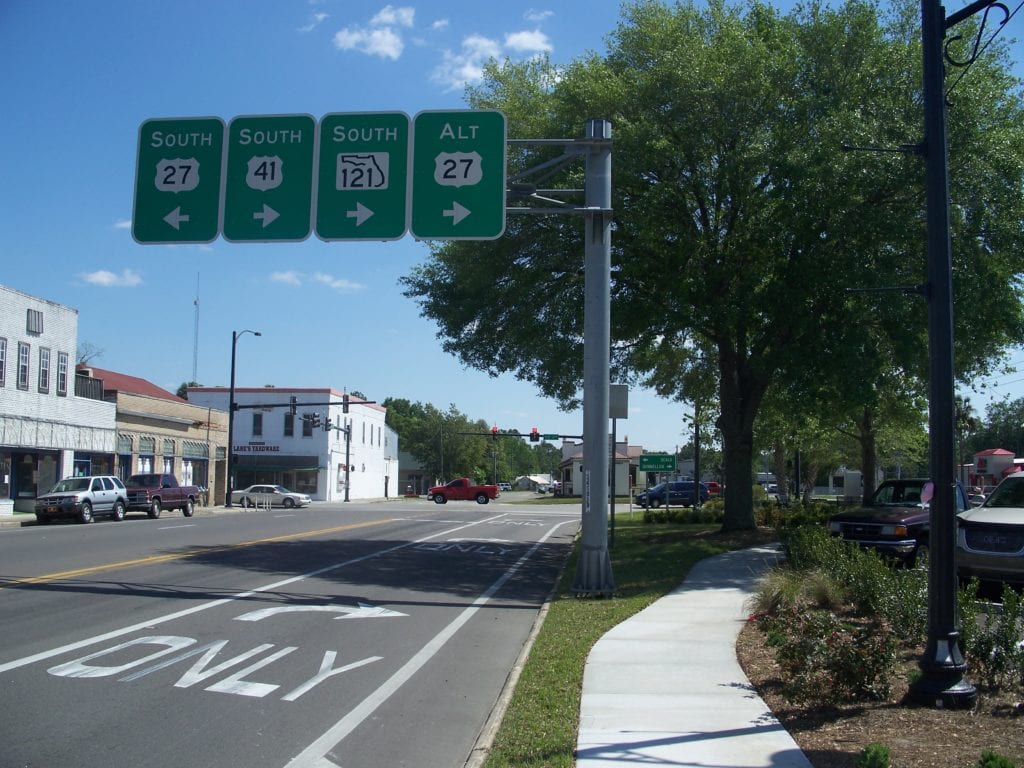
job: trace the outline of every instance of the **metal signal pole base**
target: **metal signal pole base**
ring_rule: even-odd
[[[572,590],[577,597],[611,597],[615,591],[615,586],[609,552],[607,546],[589,546],[583,545],[581,550],[573,585]]]
[[[923,675],[910,686],[909,697],[914,703],[939,709],[974,709],[978,699],[978,693],[974,685],[964,678],[966,664],[961,655],[959,633],[955,632],[942,639],[930,639],[919,663]]]

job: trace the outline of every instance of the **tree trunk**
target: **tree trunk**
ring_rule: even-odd
[[[876,440],[877,436],[874,424],[873,413],[870,408],[865,408],[859,425],[861,453],[861,465],[863,485],[863,495],[862,504],[867,505],[874,494],[875,490],[876,464]]]
[[[756,527],[753,509],[753,426],[755,417],[767,385],[753,376],[746,362],[730,348],[720,343],[719,348],[720,379],[719,383],[721,412],[718,422],[723,441],[725,496],[725,505],[722,531],[748,530]]]

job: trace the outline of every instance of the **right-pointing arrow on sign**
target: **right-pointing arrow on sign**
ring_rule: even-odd
[[[453,201],[452,208],[443,210],[443,216],[452,218],[454,226],[458,224],[472,212],[461,205],[457,201]]]
[[[253,219],[255,220],[262,219],[262,228],[266,227],[280,216],[279,212],[264,203],[262,207],[262,211],[253,212]]]
[[[359,226],[369,218],[374,215],[374,211],[368,208],[361,203],[357,202],[355,210],[346,211],[346,216],[349,218],[355,218],[357,227]]]

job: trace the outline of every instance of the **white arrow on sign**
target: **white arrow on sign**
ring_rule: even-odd
[[[346,212],[347,217],[356,219],[356,226],[360,225],[370,217],[374,215],[374,211],[373,211],[357,201],[355,209]]]
[[[180,230],[180,223],[187,222],[191,219],[188,214],[182,214],[179,205],[162,219],[176,230]]]
[[[327,612],[344,614],[334,617],[334,619],[390,617],[407,616],[405,614],[376,606],[359,603],[358,607],[329,605],[285,606],[260,609],[246,613],[235,618],[236,620],[254,622],[282,613],[301,612]]]
[[[453,225],[457,225],[472,212],[461,205],[457,201],[453,201],[453,205],[451,209],[443,210],[442,214],[445,218],[451,216]]]
[[[280,214],[275,210],[266,204],[264,202],[262,212],[253,212],[253,219],[263,219],[262,227],[264,228],[278,218]]]

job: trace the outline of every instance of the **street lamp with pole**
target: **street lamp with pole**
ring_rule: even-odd
[[[233,480],[232,481],[233,465],[233,431],[236,406],[235,401],[235,379],[236,347],[238,338],[247,333],[251,333],[255,336],[261,336],[260,332],[248,329],[240,331],[232,331],[231,363],[230,372],[228,439],[226,471],[226,488],[225,507],[232,507],[232,502]]]

